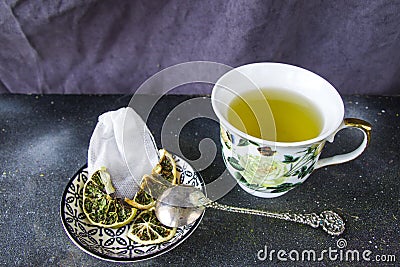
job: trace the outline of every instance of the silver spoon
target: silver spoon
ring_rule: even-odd
[[[320,227],[329,234],[337,236],[343,233],[345,229],[345,224],[342,218],[336,213],[332,211],[324,211],[318,215],[317,213],[303,214],[277,213],[264,211],[260,210],[243,208],[236,207],[220,204],[209,199],[198,189],[194,187],[182,185],[176,186],[168,186],[163,182],[160,183],[160,180],[156,179],[156,183],[153,179],[153,188],[158,187],[154,184],[162,185],[161,190],[159,186],[157,190],[153,190],[153,193],[158,191],[155,212],[158,219],[162,224],[171,227],[177,227],[187,225],[193,222],[199,218],[206,207],[232,212],[257,215],[305,224],[315,228]]]

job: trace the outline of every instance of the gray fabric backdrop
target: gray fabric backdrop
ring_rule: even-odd
[[[342,94],[400,94],[400,0],[289,1],[217,0],[195,1],[161,1],[53,0],[44,1],[28,0],[0,0],[0,93],[131,93],[145,80],[162,69],[178,63],[197,60],[207,60],[237,66],[252,62],[268,61],[283,62],[301,66],[320,74],[334,84]],[[204,94],[210,92],[210,87],[194,86],[190,89],[176,89],[176,93]]]

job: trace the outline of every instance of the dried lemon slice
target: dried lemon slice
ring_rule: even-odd
[[[150,209],[143,211],[139,214],[132,224],[127,234],[127,237],[136,242],[144,245],[155,244],[161,243],[170,240],[174,236],[176,232],[176,228],[173,228],[165,226],[159,222],[155,214],[155,209],[154,207]]]
[[[103,167],[93,174],[84,185],[83,194],[83,210],[87,218],[91,224],[103,227],[110,228],[110,227],[115,228],[123,226],[132,221],[136,214],[137,210],[125,204],[122,199],[117,198],[113,196],[115,190],[112,184],[110,176],[105,167]]]
[[[153,172],[162,175],[165,179],[173,184],[179,184],[180,182],[177,177],[177,173],[175,159],[174,161],[173,156],[164,149],[159,150],[160,158],[160,159],[158,164],[153,168]]]
[[[159,174],[165,179],[173,184],[179,184],[180,181],[177,177],[176,164],[173,156],[164,149],[159,150],[160,158],[159,162],[153,169],[153,173]],[[134,207],[138,209],[145,210],[149,209],[155,205],[155,201],[149,193],[148,195],[149,190],[145,179],[142,179],[141,183],[140,188],[132,200],[125,198],[125,202]]]
[[[146,210],[154,206],[155,205],[155,201],[152,197],[152,196],[147,193],[146,186],[146,180],[142,178],[142,182],[140,188],[132,200],[125,198],[125,202],[134,207],[141,210]]]

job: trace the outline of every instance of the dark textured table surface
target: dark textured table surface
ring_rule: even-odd
[[[200,225],[192,235],[178,247],[159,257],[150,260],[126,265],[233,266],[268,265],[292,266],[325,265],[357,265],[384,266],[389,264],[376,261],[396,258],[395,265],[400,263],[400,236],[399,219],[400,193],[399,186],[400,168],[399,161],[400,139],[400,97],[344,96],[346,117],[357,117],[371,122],[373,126],[372,142],[363,155],[352,162],[320,169],[314,172],[303,185],[278,198],[272,199],[262,199],[247,194],[237,186],[218,202],[245,207],[260,208],[272,211],[317,212],[327,209],[335,210],[345,218],[347,229],[341,237],[348,243],[342,250],[371,251],[369,262],[363,260],[350,262],[330,259],[327,254],[322,262],[306,261],[294,261],[280,262],[277,258],[261,260],[256,255],[261,249],[293,251],[314,250],[320,253],[324,250],[341,250],[337,243],[340,238],[328,236],[324,231],[297,224],[247,215],[234,214],[208,209]],[[86,163],[88,143],[98,117],[101,113],[128,105],[131,96],[70,96],[0,95],[0,252],[0,265],[9,266],[118,266],[123,264],[106,262],[88,255],[72,243],[65,233],[60,218],[60,201],[67,183],[74,173]],[[214,140],[219,150],[218,124],[208,119],[191,121],[182,131],[180,143],[182,152],[188,158],[194,159],[199,156],[198,143],[204,138],[209,137]],[[160,146],[160,125],[168,114],[178,103],[187,100],[189,96],[169,96],[162,99],[157,105],[149,120],[149,126]],[[334,143],[326,145],[322,157],[351,150],[361,141],[361,135],[357,130],[346,129],[339,133]],[[200,173],[206,181],[211,181],[224,171],[223,162],[219,152],[214,163]]]

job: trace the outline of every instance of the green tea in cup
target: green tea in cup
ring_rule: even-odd
[[[298,93],[282,90],[270,88],[264,88],[259,90],[255,89],[236,97],[230,102],[227,117],[228,121],[235,127],[243,132],[260,139],[281,142],[294,142],[308,140],[317,137],[321,131],[323,126],[323,121],[316,105],[305,97]]]

